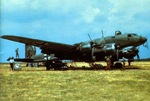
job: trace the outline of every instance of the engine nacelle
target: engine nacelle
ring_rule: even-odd
[[[122,54],[123,56],[128,58],[129,57],[133,57],[137,55],[139,58],[138,54],[139,52],[138,48],[134,47],[130,46],[132,47],[129,47],[122,49]]]
[[[116,48],[115,47],[115,43],[110,43],[112,44],[105,44],[103,49],[104,49],[105,52],[110,53],[115,53]]]
[[[112,44],[105,44],[102,49],[101,47],[100,49],[98,48],[94,48],[94,53],[104,52],[108,54],[115,54],[116,52],[115,43],[110,43]]]

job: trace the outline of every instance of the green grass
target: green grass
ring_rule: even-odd
[[[109,71],[99,70],[98,71],[94,70],[78,70],[56,71],[45,71],[45,68],[39,67],[41,68],[33,68],[23,67],[21,71],[10,71],[9,68],[9,64],[2,65],[1,63],[0,68],[0,101],[55,101],[149,101],[150,97],[150,62],[146,62],[142,63],[137,62],[133,64],[133,68],[138,66],[139,69],[128,69],[124,71],[118,70],[113,70]]]

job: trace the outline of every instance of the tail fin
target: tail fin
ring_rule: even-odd
[[[29,58],[29,60],[32,56],[36,55],[36,47],[34,46],[25,44],[25,58]]]

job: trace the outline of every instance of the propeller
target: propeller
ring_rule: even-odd
[[[144,44],[143,45],[144,47],[148,49],[149,49],[148,42],[148,41]]]
[[[121,47],[117,44],[115,44],[115,47],[117,56],[117,60],[119,60],[119,47]]]
[[[119,50],[118,48],[116,54],[117,52],[117,60],[119,60]]]
[[[77,43],[77,50],[81,51],[82,49],[82,43],[81,41],[78,45]]]
[[[91,54],[92,61],[93,60],[95,60],[95,56],[94,55],[96,47],[97,48],[101,48],[105,45],[103,44],[99,44],[93,41],[89,33],[88,32],[88,36],[90,40]],[[102,42],[100,43],[105,43],[104,35],[103,34],[103,30],[101,31],[102,33],[102,37],[100,41]]]
[[[89,34],[88,34],[90,41],[91,53],[91,59],[94,60],[95,58],[94,57],[94,53],[96,45],[96,44],[92,39]]]
[[[135,48],[135,52],[138,60],[140,60],[140,57],[138,53],[139,53],[139,48]]]
[[[138,48],[134,47],[133,46],[133,51],[136,55],[137,56],[137,60],[140,60],[140,57],[138,53],[139,53],[139,46]]]
[[[137,59],[140,60],[140,57],[138,53],[137,54]]]
[[[89,40],[90,38],[91,42],[93,42],[92,38],[90,36],[88,32]]]

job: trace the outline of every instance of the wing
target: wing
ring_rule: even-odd
[[[21,62],[34,62],[34,59],[28,59],[24,58],[20,58],[18,59],[14,59],[14,61]]]
[[[19,36],[7,35],[3,35],[5,36],[1,36],[1,38],[13,41],[22,43],[30,45],[33,45],[39,47],[43,50],[48,50],[48,51],[57,53],[60,52],[58,53],[63,52],[61,53],[67,52],[71,52],[74,48],[74,46],[72,45],[64,44],[60,43],[52,42],[41,40],[29,38]]]
[[[41,59],[37,60],[33,59],[22,58],[16,59],[18,58],[14,59],[14,61],[19,62],[32,62],[30,63],[39,62],[45,62],[46,60],[45,59]]]

